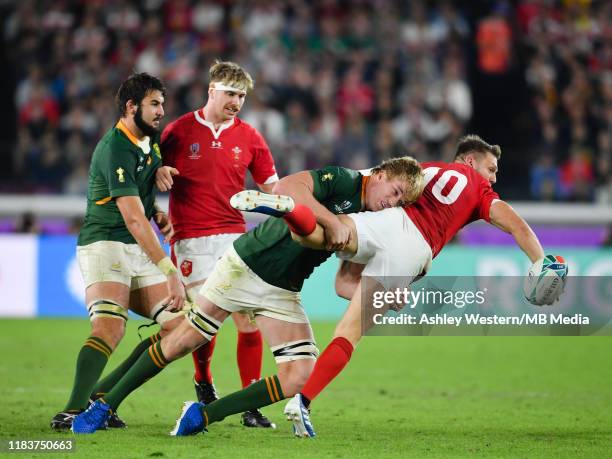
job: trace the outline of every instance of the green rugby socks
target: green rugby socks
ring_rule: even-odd
[[[79,353],[77,358],[76,369],[72,392],[64,411],[77,410],[86,408],[92,389],[100,376],[112,352],[111,347],[106,344],[101,338],[90,336],[85,342]]]
[[[142,341],[137,345],[129,356],[115,369],[95,385],[92,395],[98,397],[103,395],[110,391],[114,386],[138,359],[141,355],[149,346],[158,342],[161,338],[159,332]]]
[[[275,403],[285,398],[277,374],[255,382],[246,388],[228,395],[205,406],[203,413],[206,425],[223,420],[226,416],[263,407]]]
[[[158,374],[169,363],[164,356],[161,349],[161,341],[157,341],[156,343],[149,346],[134,363],[131,367],[106,395],[103,396],[103,401],[107,403],[115,411],[122,401],[133,391],[142,385],[148,380]]]

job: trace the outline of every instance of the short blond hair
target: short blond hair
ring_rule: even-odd
[[[408,156],[387,159],[382,163],[372,169],[372,174],[380,173],[384,171],[389,179],[399,178],[407,183],[406,192],[403,199],[405,205],[415,202],[422,194],[425,184],[423,171],[418,161],[412,157]]]
[[[234,87],[247,92],[253,89],[254,83],[250,74],[239,65],[233,62],[216,60],[209,70],[209,79],[210,83],[219,82],[225,85]]]

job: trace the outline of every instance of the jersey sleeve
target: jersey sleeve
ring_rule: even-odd
[[[315,169],[310,171],[313,181],[313,196],[319,201],[324,201],[332,197],[337,196],[339,192],[343,190],[347,179],[350,180],[350,175],[345,168],[334,166],[330,166],[319,169]]]
[[[162,156],[163,165],[168,166],[175,167],[175,153],[177,149],[179,143],[175,133],[175,127],[176,123],[174,122],[165,127],[161,135],[160,147]]]
[[[129,150],[118,148],[111,148],[105,161],[101,163],[101,172],[105,179],[109,189],[109,196],[113,198],[123,196],[139,196],[139,189],[134,176],[137,165],[137,160],[134,154]]]
[[[483,184],[480,190],[480,197],[478,209],[478,218],[490,223],[490,209],[491,205],[494,200],[499,199],[499,196],[492,188],[489,183]]]
[[[261,134],[254,129],[251,138],[251,147],[253,159],[249,165],[249,169],[253,177],[254,181],[258,184],[268,184],[273,183],[279,180],[272,155],[268,146]]]

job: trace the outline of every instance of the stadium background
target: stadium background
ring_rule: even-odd
[[[0,2],[2,40],[0,81],[4,105],[0,113],[0,320],[3,349],[12,349],[0,372],[9,390],[1,403],[13,411],[2,423],[12,434],[46,435],[46,418],[56,407],[34,411],[37,427],[20,416],[31,397],[39,395],[41,380],[51,389],[41,393],[50,403],[61,404],[70,381],[73,355],[87,331],[87,321],[8,320],[15,317],[84,316],[82,284],[74,259],[75,238],[85,206],[88,164],[95,144],[116,118],[112,97],[120,81],[135,70],[161,76],[168,88],[165,123],[205,103],[207,69],[215,58],[237,61],[251,72],[257,83],[240,116],[261,130],[272,149],[280,175],[330,164],[364,169],[388,157],[408,153],[422,160],[450,160],[458,137],[473,132],[503,147],[496,190],[533,224],[547,251],[567,256],[573,274],[610,276],[612,269],[612,17],[611,2],[582,0],[468,1],[305,0],[205,1],[38,1]],[[553,442],[559,454],[600,454],[611,449],[610,417],[597,408],[610,406],[609,369],[609,343],[591,338],[494,339],[478,340],[429,338],[367,339],[353,367],[324,400],[331,413],[344,410],[346,397],[364,410],[371,399],[385,413],[398,407],[380,397],[405,389],[402,379],[411,381],[412,391],[400,405],[410,421],[425,427],[411,443],[388,435],[380,437],[398,448],[360,444],[361,455],[406,452],[408,447],[429,455],[437,443],[463,454],[540,455],[533,442]],[[529,263],[508,237],[484,224],[467,227],[435,262],[433,274],[491,275],[499,273],[522,275]],[[331,260],[307,282],[303,300],[315,323],[320,345],[327,343],[333,321],[342,311],[345,303],[334,296],[331,285],[336,260]],[[151,382],[149,390],[160,397],[160,409],[171,409],[192,390],[185,384],[179,396]],[[336,418],[318,418],[333,446],[345,442],[351,432],[338,427]],[[220,385],[232,389],[237,380],[234,370],[217,372]],[[498,426],[509,436],[490,449],[487,434]],[[130,435],[129,442],[156,446],[157,425],[142,440]],[[189,380],[189,362],[180,362],[169,374]],[[57,339],[65,340],[66,358],[50,353]],[[371,377],[386,381],[373,395],[365,390]],[[439,426],[459,420],[466,426],[454,434]],[[218,352],[231,362],[231,333]],[[117,359],[137,338],[132,324],[128,338]],[[351,423],[368,432],[361,416],[353,414]],[[250,447],[230,429],[223,435],[237,437],[236,447]],[[466,385],[474,374],[487,389]],[[389,420],[367,409],[373,420],[389,425]],[[417,365],[397,365],[392,354]],[[132,414],[132,426],[150,419]],[[136,393],[132,407],[147,401]],[[246,442],[262,440],[249,431]],[[486,400],[475,408],[465,400]],[[381,367],[372,376],[370,364]],[[28,353],[24,366],[17,358]],[[465,399],[461,391],[475,391]],[[523,392],[525,382],[534,390]]]
[[[271,148],[281,175],[332,163],[361,169],[406,152],[422,160],[450,160],[458,137],[471,131],[503,147],[496,190],[519,209],[533,226],[547,249],[557,249],[571,260],[611,243],[612,201],[612,46],[611,3],[603,1],[385,1],[202,1],[25,1],[2,4],[2,83],[5,105],[0,114],[0,232],[2,277],[0,315],[78,314],[81,295],[72,250],[84,208],[88,165],[95,144],[116,118],[112,97],[120,81],[133,71],[145,71],[163,78],[168,88],[165,124],[185,112],[202,106],[206,98],[207,69],[215,58],[233,59],[250,70],[257,83],[240,116],[262,131]],[[477,245],[481,256],[488,257],[487,247],[510,245],[512,240],[491,227],[474,225],[461,233],[456,241],[469,253]],[[313,317],[333,317],[340,309],[320,305],[337,304],[332,294],[312,302]],[[436,265],[455,266],[462,256],[444,261],[445,253]],[[332,266],[314,278],[326,284]],[[466,265],[464,275],[488,274]],[[576,266],[573,272],[585,272],[589,266]],[[13,233],[34,234],[15,239]]]

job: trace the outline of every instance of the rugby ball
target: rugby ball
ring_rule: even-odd
[[[524,281],[523,290],[525,298],[532,304],[539,306],[552,304],[557,300],[563,292],[568,271],[568,266],[562,256],[547,255],[536,261],[529,269],[528,274]]]

